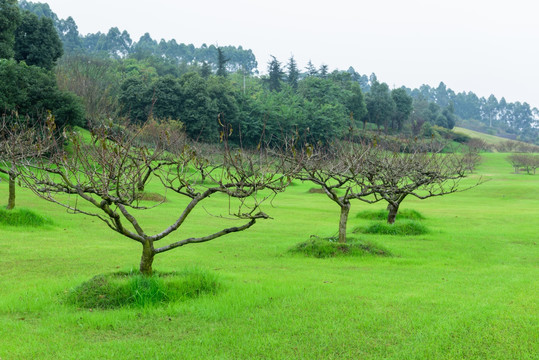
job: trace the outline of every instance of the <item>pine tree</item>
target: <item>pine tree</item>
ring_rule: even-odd
[[[284,74],[281,68],[281,63],[273,56],[271,56],[273,60],[269,62],[268,65],[269,81],[268,79],[269,87],[269,91],[275,91],[279,92],[281,89],[281,81]]]
[[[324,64],[323,63],[320,67],[319,72],[319,77],[326,79],[327,77],[329,71],[329,69],[328,65]]]
[[[312,63],[310,59],[309,61],[306,68],[308,76],[316,76],[318,75],[318,71],[314,65]]]
[[[218,57],[217,62],[217,66],[218,64],[216,75],[219,76],[225,77],[227,76],[226,63],[231,59],[229,59],[225,57],[223,49],[221,47],[217,47]]]
[[[288,71],[287,81],[293,89],[297,89],[298,85],[299,76],[299,72],[297,66],[297,64],[293,56],[291,56],[287,65]]]

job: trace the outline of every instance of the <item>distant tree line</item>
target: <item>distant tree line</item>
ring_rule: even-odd
[[[442,82],[435,88],[423,84],[419,89],[405,89],[415,99],[422,99],[436,104],[443,108],[452,106],[456,116],[465,127],[495,135],[539,144],[539,110],[524,102],[509,103],[504,97],[498,100],[493,94],[487,98],[478,96],[472,92],[462,92],[456,93]]]
[[[206,45],[199,47],[178,43],[174,40],[153,40],[147,32],[137,41],[133,41],[127,32],[112,27],[108,32],[81,36],[73,19],[60,20],[47,4],[19,1],[20,7],[37,15],[39,19],[50,19],[63,43],[64,53],[55,69],[60,88],[73,91],[84,99],[88,120],[92,121],[108,117],[123,116],[141,124],[151,117],[176,119],[183,122],[190,137],[211,142],[219,140],[220,122],[226,122],[232,129],[231,141],[241,140],[247,144],[256,145],[262,132],[271,139],[294,131],[305,141],[326,142],[349,133],[351,128],[408,136],[432,137],[447,136],[457,123],[482,131],[531,142],[539,143],[539,111],[525,103],[507,103],[504,98],[498,101],[492,94],[488,99],[478,97],[472,92],[455,93],[442,82],[436,89],[424,84],[418,89],[400,88],[392,89],[385,83],[379,81],[374,73],[369,76],[358,73],[351,66],[347,71],[332,70],[325,64],[316,67],[310,60],[305,69],[299,69],[293,56],[284,64],[274,57],[267,65],[267,75],[256,76],[258,64],[252,52],[241,47]]]
[[[191,44],[178,43],[173,39],[166,42],[163,38],[159,41],[152,39],[149,33],[145,33],[138,41],[134,41],[126,30],[121,31],[116,27],[111,28],[107,33],[96,32],[83,36],[78,32],[78,28],[72,17],[65,19],[59,19],[46,3],[34,3],[22,0],[18,3],[21,9],[30,11],[38,16],[51,19],[64,45],[65,54],[82,54],[103,57],[121,58],[132,57],[141,60],[152,56],[164,59],[177,65],[183,63],[189,64],[200,63],[207,63],[216,71],[218,64],[218,46],[204,44],[198,48]],[[241,70],[251,74],[256,71],[258,65],[255,57],[251,50],[247,50],[240,47],[226,46],[222,48],[227,54],[228,61],[226,65],[228,71],[236,71]]]

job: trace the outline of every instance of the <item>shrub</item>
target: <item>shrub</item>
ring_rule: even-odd
[[[378,245],[371,242],[366,242],[354,239],[349,239],[347,243],[341,243],[337,242],[337,238],[325,238],[313,237],[309,240],[298,244],[289,250],[290,253],[302,254],[306,256],[318,258],[325,258],[341,256],[362,256],[367,255],[390,256],[390,252],[386,249]]]
[[[104,275],[98,275],[70,291],[67,296],[66,302],[84,308],[110,309],[129,306],[134,307],[143,307],[185,300],[198,297],[204,294],[215,294],[220,287],[217,277],[209,272],[194,268],[178,273],[155,273],[151,276],[144,276],[136,271],[115,273]]]
[[[454,141],[458,143],[464,144],[468,142],[472,139],[470,136],[460,132],[453,132],[453,141]]]
[[[410,235],[421,235],[427,233],[428,229],[423,225],[416,221],[410,220],[406,221],[397,222],[393,224],[383,223],[375,223],[366,227],[358,227],[354,230],[354,234],[359,232],[367,234],[395,235],[401,235],[405,236]]]

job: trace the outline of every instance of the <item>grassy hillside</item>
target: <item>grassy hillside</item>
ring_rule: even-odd
[[[64,302],[66,292],[96,275],[137,267],[141,250],[137,244],[114,233],[97,219],[67,213],[61,208],[37,199],[25,190],[18,191],[18,204],[52,220],[54,224],[39,228],[0,227],[0,359],[397,359],[537,359],[539,339],[539,238],[537,232],[537,216],[539,209],[539,176],[513,174],[505,154],[485,153],[477,173],[492,180],[469,191],[423,201],[411,199],[404,200],[403,208],[416,210],[426,218],[420,221],[430,232],[420,236],[355,235],[378,244],[394,253],[392,257],[365,256],[361,257],[318,259],[289,254],[288,249],[313,235],[331,236],[336,234],[339,215],[338,208],[322,194],[309,192],[313,185],[297,183],[282,194],[266,210],[274,219],[259,222],[251,229],[207,243],[187,246],[156,256],[154,269],[170,271],[196,266],[216,273],[224,287],[219,293],[165,306],[139,309],[101,310],[77,308]],[[171,235],[171,239],[209,232],[223,220],[207,215],[227,213],[227,199],[217,196],[214,203],[194,212],[185,229]],[[168,223],[181,209],[181,202],[171,196],[167,202],[140,219],[157,230]],[[376,221],[355,218],[354,214],[363,210],[384,208],[384,204],[370,205],[354,203],[348,230]],[[0,201],[7,202],[7,183],[0,183]],[[150,184],[150,191],[155,191],[158,184]]]
[[[496,145],[503,142],[510,141],[509,139],[504,138],[493,135],[483,133],[468,129],[460,127],[454,127],[453,130],[455,132],[462,133],[469,136],[473,138],[478,138],[483,140],[488,144],[492,145]]]

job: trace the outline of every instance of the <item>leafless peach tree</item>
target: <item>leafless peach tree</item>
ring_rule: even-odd
[[[442,154],[443,143],[422,143],[410,140],[405,152],[401,152],[397,145],[393,146],[391,141],[378,139],[370,144],[360,144],[348,141],[341,141],[325,147],[307,146],[299,150],[295,149],[283,157],[297,168],[296,178],[305,181],[309,181],[321,187],[326,195],[340,207],[339,234],[339,242],[346,242],[346,228],[352,200],[356,199],[370,204],[382,201],[388,202],[388,223],[394,223],[400,205],[408,195],[423,199],[435,196],[440,196],[467,189],[476,185],[461,188],[458,183],[465,175],[466,163],[460,154]]]
[[[70,145],[70,153],[59,147],[47,160],[27,161],[21,164],[21,177],[26,185],[36,194],[42,198],[67,208],[74,213],[81,213],[98,218],[112,230],[139,243],[142,249],[140,272],[147,275],[152,273],[152,266],[155,255],[186,245],[209,241],[228,234],[245,230],[254,225],[257,220],[270,218],[261,209],[262,203],[288,186],[289,179],[279,159],[270,157],[264,149],[254,152],[229,148],[225,143],[218,153],[209,153],[195,144],[186,143],[183,133],[166,128],[154,132],[154,145],[147,147],[147,139],[141,142],[141,134],[147,134],[144,129],[125,129],[112,133],[105,127],[94,130],[91,139],[85,139],[76,133],[66,134]],[[182,238],[174,232],[182,227],[193,210],[202,203],[209,202],[212,195],[220,193],[237,200],[237,206],[227,209],[230,216],[243,222],[237,226],[229,227],[197,237]],[[186,205],[172,211],[177,213],[174,222],[163,226],[160,231],[149,233],[142,221],[137,220],[141,210],[151,211],[152,207],[143,206],[139,199],[139,189],[151,180],[160,185],[163,192],[188,199]],[[76,197],[77,202],[69,201],[65,194]],[[166,237],[171,238],[170,242],[162,244]]]
[[[15,207],[16,193],[16,181],[18,173],[17,163],[25,159],[41,156],[49,150],[50,138],[54,130],[53,128],[54,124],[52,116],[49,113],[45,127],[37,124],[31,124],[31,120],[24,117],[20,117],[15,114],[9,116],[4,114],[0,119],[0,172],[8,176],[8,198],[7,209],[11,210]]]
[[[539,155],[520,153],[513,153],[508,156],[507,159],[510,162],[514,169],[515,173],[519,173],[521,170],[525,171],[529,174],[535,174],[536,170],[539,166]]]
[[[346,243],[346,228],[351,207],[351,201],[355,199],[362,200],[374,193],[364,180],[363,173],[369,151],[370,146],[349,141],[341,141],[330,145],[320,146],[307,145],[300,149],[292,149],[283,155],[298,180],[311,182],[321,187],[326,195],[340,207],[339,232],[338,242]]]
[[[388,204],[388,223],[393,224],[401,204],[407,196],[411,196],[421,199],[445,195],[459,191],[466,190],[481,183],[481,178],[476,184],[465,187],[459,186],[461,179],[466,176],[467,164],[462,155],[454,153],[442,153],[442,147],[436,144],[411,141],[405,154],[394,150],[380,147],[370,149],[361,172],[366,186],[373,195],[372,199],[363,198],[362,200],[368,202],[376,202],[384,199]]]

